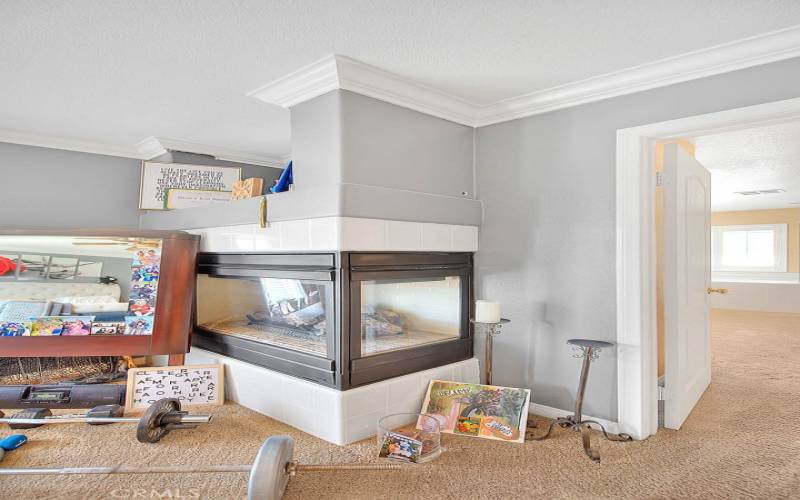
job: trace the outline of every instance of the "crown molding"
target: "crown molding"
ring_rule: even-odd
[[[137,152],[137,157],[144,160],[149,160],[165,154],[169,152],[161,143],[158,138],[151,136],[135,144],[135,148]]]
[[[800,25],[676,56],[591,78],[507,99],[488,105],[480,105],[342,55],[330,55],[247,94],[265,102],[288,108],[336,89],[347,90],[471,127],[479,127],[545,113],[556,110],[756,66],[800,56]],[[96,154],[143,159],[151,159],[172,150],[177,150],[210,155],[221,160],[283,168],[292,156],[274,157],[251,152],[238,151],[167,138],[149,137],[132,146],[113,144],[6,129],[0,129],[0,142],[4,142]]]
[[[171,151],[176,151],[213,156],[217,160],[265,166],[283,169],[288,161],[287,157],[274,157],[251,152],[245,152],[227,149],[181,140],[151,136],[137,143],[136,147],[139,157],[146,160],[152,159]]]
[[[152,159],[173,150],[214,156],[218,160],[266,166],[283,169],[290,159],[291,155],[276,157],[263,155],[256,153],[237,151],[184,141],[153,137],[148,137],[131,147],[113,144],[62,137],[52,136],[7,129],[0,129],[0,143],[8,143],[102,155],[147,160]]]
[[[476,118],[477,126],[483,126],[615,97],[725,73],[800,56],[800,25],[671,57],[572,83],[503,100],[491,105],[481,108]]]
[[[301,68],[281,78],[256,89],[246,94],[267,103],[274,104],[284,108],[288,108],[339,88],[337,61],[338,56],[330,55]]]
[[[336,56],[340,88],[454,122],[474,127],[477,104],[432,87],[418,83],[406,78],[344,56]]]
[[[246,94],[267,103],[288,108],[337,89],[350,91],[461,124],[475,126],[474,117],[478,108],[475,104],[437,89],[418,83],[406,78],[345,56],[334,54],[317,61]]]
[[[480,105],[342,55],[331,55],[251,92],[247,95],[265,102],[287,108],[336,89],[347,90],[472,127],[484,126],[652,89],[774,62],[800,56],[800,25],[671,57],[579,81],[502,100],[492,104]]]
[[[7,129],[0,129],[0,142],[32,146],[55,149],[72,151],[120,157],[137,157],[137,153],[135,149],[129,147],[93,141],[64,137],[60,137]]]

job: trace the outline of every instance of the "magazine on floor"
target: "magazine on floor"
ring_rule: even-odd
[[[442,433],[447,433],[520,443],[524,442],[530,396],[530,390],[526,389],[436,380],[432,380],[429,385],[421,413],[428,414],[440,421]]]

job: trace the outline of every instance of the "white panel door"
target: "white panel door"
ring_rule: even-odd
[[[665,404],[664,424],[666,428],[679,429],[710,383],[710,303],[707,289],[710,284],[710,173],[678,144],[665,145],[663,182],[664,206],[664,258]]]

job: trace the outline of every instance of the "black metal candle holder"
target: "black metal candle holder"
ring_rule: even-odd
[[[499,322],[491,323],[479,322],[473,319],[470,320],[475,326],[484,330],[485,330],[486,336],[484,363],[484,380],[486,385],[492,385],[492,363],[493,337],[498,335],[501,333],[502,325],[509,323],[510,319],[501,318]]]
[[[565,417],[561,417],[551,421],[545,433],[535,437],[530,429],[536,427],[531,425],[526,433],[527,440],[542,440],[548,438],[551,434],[555,425],[581,433],[583,447],[587,456],[595,461],[600,461],[600,453],[591,446],[591,425],[596,425],[606,438],[611,441],[632,441],[632,436],[622,433],[617,435],[609,434],[599,422],[592,420],[584,420],[582,414],[582,407],[589,370],[591,362],[597,359],[602,349],[613,347],[613,343],[601,341],[582,339],[570,339],[567,343],[573,346],[575,352],[574,357],[583,359],[577,394],[575,402],[575,413]]]

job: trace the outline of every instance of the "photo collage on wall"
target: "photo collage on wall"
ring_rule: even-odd
[[[154,327],[154,321],[160,273],[161,255],[161,240],[143,240],[131,250],[134,254],[131,269],[131,286],[129,298],[128,314],[125,318],[124,335],[152,335]]]

